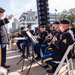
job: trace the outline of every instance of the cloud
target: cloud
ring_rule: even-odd
[[[23,11],[23,12],[27,11],[31,9],[36,10],[36,0],[32,1],[34,0],[10,0],[10,7],[13,13],[14,12],[18,12],[16,13]]]
[[[13,14],[14,13],[15,14],[20,12],[20,13],[29,11],[31,8],[34,12],[35,10],[36,12],[37,8],[36,0],[10,0],[10,8]],[[51,10],[48,10],[52,13],[55,13],[55,9],[57,9],[57,12],[61,12],[65,9],[68,10],[75,7],[75,1],[73,0],[74,1],[70,0],[69,1],[67,0],[48,0],[49,4],[49,9]]]
[[[52,12],[53,9],[57,9],[59,13],[60,12],[64,10],[64,9],[68,10],[72,8],[75,8],[75,1],[73,0],[74,1],[70,0],[49,0],[49,7],[51,10]]]

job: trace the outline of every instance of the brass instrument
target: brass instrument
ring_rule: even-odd
[[[51,38],[47,36],[42,44],[43,44],[48,40],[50,39],[51,41]]]

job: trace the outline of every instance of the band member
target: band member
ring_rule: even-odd
[[[50,38],[48,41],[49,46],[46,48],[46,53],[45,51],[44,55],[49,54],[54,52],[53,48],[54,49],[58,48],[56,47],[56,43],[59,39],[61,32],[59,28],[60,28],[60,22],[59,21],[55,21],[52,26],[53,26],[53,28],[50,33],[51,34],[47,34],[49,35],[45,38]],[[54,41],[53,42],[53,40],[54,40]],[[50,43],[51,43],[51,44],[50,45]]]
[[[39,60],[41,57],[40,49],[42,49],[42,53],[44,54],[45,52],[45,48],[48,46],[46,41],[45,40],[45,39],[48,34],[49,33],[45,30],[45,26],[40,26],[40,30],[39,34],[37,38],[39,42],[40,43],[38,43],[34,45],[34,48],[35,54],[38,56],[34,59]]]
[[[23,56],[22,54],[23,58],[25,55],[25,51],[26,53],[26,57],[30,56],[29,55],[29,46],[30,46],[32,42],[30,38],[29,38],[27,34],[25,35],[27,39],[25,40],[24,41],[22,46],[23,50]],[[35,35],[34,31],[31,29],[31,25],[28,25],[27,27],[29,32],[33,35]]]
[[[4,63],[6,63],[6,46],[8,41],[7,32],[7,31],[4,25],[10,22],[8,21],[14,16],[12,15],[5,17],[7,18],[1,19],[3,17],[5,10],[4,9],[0,7],[0,39],[1,51],[1,59],[2,57],[1,66],[2,66],[6,68],[9,68],[11,66],[8,66]]]
[[[49,55],[49,54],[42,57],[43,62],[47,64],[47,65],[51,67],[51,70],[47,70],[47,72],[51,73],[55,72],[56,68],[57,68],[58,64],[57,64],[52,61],[61,61],[61,60],[69,45],[73,44],[74,37],[73,33],[70,32],[73,32],[69,29],[70,21],[66,19],[64,19],[60,21],[60,28],[62,32],[62,33],[59,40],[57,41],[59,41],[58,44],[58,49],[56,49],[54,53],[51,55]],[[71,51],[68,55],[68,59],[69,58],[72,56],[71,53]]]
[[[20,44],[23,43],[24,40],[18,40],[16,44],[17,44],[19,51],[20,52],[22,52],[22,48]],[[24,28],[21,28],[21,29],[18,34],[18,37],[24,37],[23,33],[22,32]]]
[[[60,27],[60,22],[59,21],[55,21],[52,26],[51,28],[50,26],[50,34],[49,33],[48,38],[50,35],[50,38],[51,38],[56,35],[56,34],[58,31]]]

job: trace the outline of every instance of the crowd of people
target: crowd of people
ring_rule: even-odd
[[[58,64],[57,64],[52,61],[61,61],[61,60],[69,45],[73,44],[74,39],[74,35],[70,27],[70,21],[67,19],[63,19],[59,21],[55,21],[52,25],[50,25],[49,31],[47,31],[45,26],[43,25],[39,26],[39,29],[38,34],[36,38],[38,42],[39,43],[35,43],[33,47],[34,47],[34,54],[37,56],[34,56],[36,61],[41,60],[42,60],[42,63],[46,63],[45,64],[44,68],[51,68],[47,70],[48,73],[52,73],[55,72],[56,68],[57,68]],[[8,23],[9,21],[7,20],[10,20],[13,16],[14,15],[9,15],[11,16],[8,16],[5,18],[1,20],[0,21],[0,40],[2,55],[1,53],[2,57],[2,61],[1,66],[6,67],[4,68],[9,68],[10,66],[5,65],[6,61],[6,48],[7,40],[6,42],[7,37],[6,32],[4,25]],[[23,40],[18,40],[16,44],[19,50],[19,52],[23,53],[22,54],[21,57],[28,57],[30,54],[29,46],[33,43],[32,42],[28,35],[26,34],[26,30],[25,32],[23,27],[20,32],[19,30],[18,37],[24,37],[27,39]],[[30,25],[28,25],[28,27],[27,27],[29,32],[34,36],[35,36],[35,34],[34,29],[33,31]],[[0,18],[4,15],[2,14],[6,11],[2,8],[0,8]],[[72,55],[71,50],[68,55],[68,59],[72,57]],[[41,54],[42,51],[42,56]],[[22,47],[21,45],[22,43]]]

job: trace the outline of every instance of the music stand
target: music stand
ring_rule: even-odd
[[[32,42],[32,47],[33,45],[32,50],[32,59],[30,64],[30,68],[28,70],[27,75],[28,75],[30,70],[33,63],[35,62],[42,67],[44,67],[38,63],[34,58],[34,44],[38,43],[38,42],[34,36],[28,31],[26,31],[27,34]]]
[[[34,36],[27,30],[26,33],[30,39],[32,43],[32,47],[33,45],[32,50],[32,60],[31,58],[30,62],[31,60],[30,67],[28,70],[27,75],[28,75],[30,70],[33,63],[34,62],[35,62],[42,67],[44,67],[38,63],[34,58],[34,44],[38,43],[38,42]],[[23,59],[22,70],[23,72],[24,61],[24,57],[16,64],[18,65]],[[28,60],[29,60],[29,59],[28,58]]]

